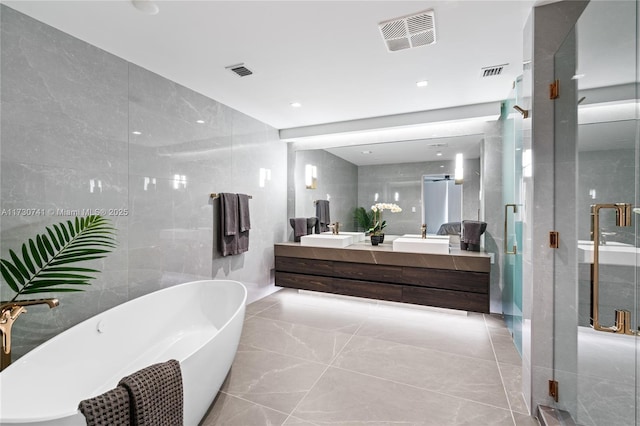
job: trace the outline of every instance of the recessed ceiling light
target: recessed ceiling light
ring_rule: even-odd
[[[294,108],[298,108],[302,106],[303,105],[299,102],[292,102],[291,101],[290,106]]]
[[[196,123],[200,124],[204,124],[206,122],[203,120],[196,120]]]
[[[575,74],[572,78],[573,80],[577,80],[582,78],[585,77],[585,74]]]
[[[444,165],[440,165],[440,168],[444,168]]]
[[[136,135],[140,135],[143,134],[139,131],[133,131],[132,134]]]
[[[443,155],[441,151],[439,151],[435,154],[438,156],[442,156]]]
[[[427,80],[424,80],[416,82],[416,86],[419,87],[426,87],[428,85],[428,81]]]
[[[368,150],[364,150],[366,151],[363,151],[360,153],[365,154],[372,154],[372,151]]]

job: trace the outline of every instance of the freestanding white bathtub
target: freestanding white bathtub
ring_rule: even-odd
[[[191,282],[164,289],[127,302],[86,320],[44,343],[21,358],[0,373],[0,424],[75,425],[86,425],[85,419],[77,409],[79,401],[101,394],[115,387],[121,378],[151,364],[176,359],[181,364],[184,392],[184,418],[186,426],[195,426],[201,420],[217,393],[230,368],[236,352],[243,325],[247,292],[241,282],[208,280]]]

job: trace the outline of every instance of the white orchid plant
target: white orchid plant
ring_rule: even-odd
[[[367,231],[372,235],[380,235],[382,231],[387,225],[385,220],[382,220],[382,212],[385,210],[389,210],[393,213],[397,213],[403,211],[397,204],[389,203],[377,203],[373,205],[372,204],[371,209],[373,213],[373,226]]]

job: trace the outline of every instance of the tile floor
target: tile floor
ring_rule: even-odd
[[[410,308],[396,304],[284,289],[247,306],[246,318],[239,348],[232,369],[215,402],[201,426],[326,425],[484,425],[538,426],[537,421],[528,415],[520,390],[520,358],[500,317],[478,314]]]

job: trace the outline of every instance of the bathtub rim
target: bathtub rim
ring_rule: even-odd
[[[9,370],[13,365],[20,365],[22,359],[26,358],[32,353],[38,353],[43,350],[49,345],[71,333],[75,327],[98,320],[100,316],[110,311],[118,310],[128,304],[153,294],[177,290],[182,287],[207,283],[221,284],[222,283],[232,283],[233,286],[240,287],[242,294],[242,298],[231,314],[221,326],[217,329],[217,333],[184,358],[179,361],[181,365],[187,360],[212,341],[221,332],[226,329],[233,320],[237,317],[240,312],[244,312],[248,294],[246,286],[239,281],[235,280],[219,279],[201,280],[191,281],[163,288],[140,296],[115,306],[92,316],[76,324],[60,333],[45,341],[32,350],[27,353],[0,373],[0,382],[2,382],[2,373]],[[30,417],[10,418],[0,417],[0,424],[23,424],[36,423],[59,420],[76,415],[82,415],[77,408],[74,410],[57,412],[51,415],[36,417]],[[87,398],[92,398],[88,394]]]

